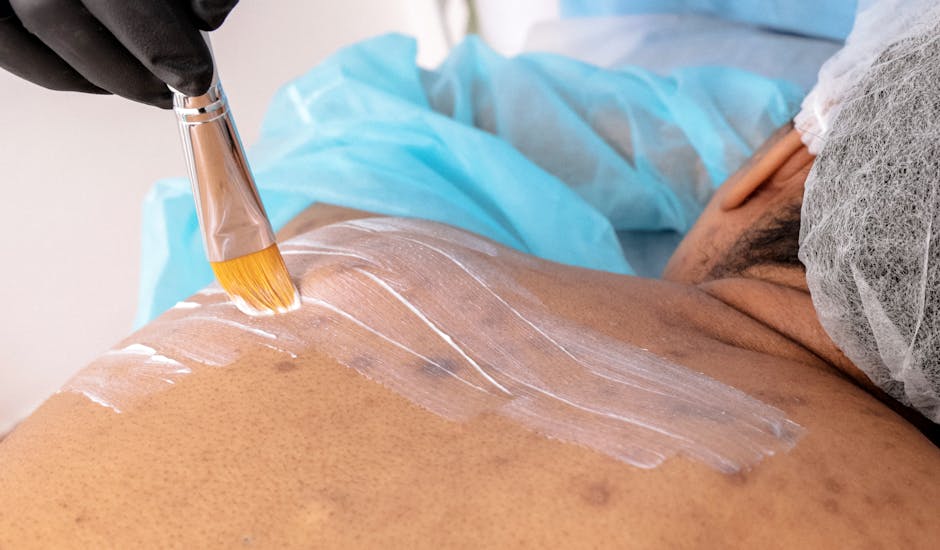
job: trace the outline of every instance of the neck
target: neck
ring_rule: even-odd
[[[736,277],[709,281],[698,285],[699,289],[728,307],[756,322],[765,329],[763,333],[759,331],[752,336],[740,335],[741,340],[753,341],[753,347],[777,357],[811,363],[819,367],[841,373],[859,383],[863,383],[857,376],[864,377],[830,340],[819,323],[815,314],[809,292],[784,278],[775,278],[771,280],[746,277]],[[767,338],[768,334],[774,334],[776,338]]]
[[[699,289],[712,298],[756,323],[761,329],[746,335],[735,335],[749,348],[782,358],[813,364],[821,368],[835,371],[855,379],[851,372],[855,367],[829,339],[816,317],[810,297],[808,292],[783,281],[772,281],[742,277],[736,277],[705,282],[698,285]]]
[[[940,442],[940,428],[913,409],[903,406],[872,383],[870,379],[843,354],[828,336],[819,321],[804,279],[779,274],[769,275],[759,278],[741,277],[710,281],[697,285],[700,290],[721,303],[760,324],[766,331],[738,335],[742,346],[782,358],[807,363],[843,376],[880,400],[919,429],[935,443]]]

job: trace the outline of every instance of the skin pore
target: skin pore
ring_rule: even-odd
[[[380,547],[505,546],[760,547],[930,547],[939,534],[933,511],[939,495],[940,453],[919,431],[854,381],[859,375],[820,329],[798,267],[762,259],[742,264],[735,248],[772,224],[766,222],[798,198],[812,159],[801,150],[794,152],[737,205],[722,200],[735,191],[742,174],[726,183],[675,255],[662,281],[620,276],[554,264],[488,245],[499,252],[489,257],[453,244],[446,252],[475,255],[497,276],[511,279],[567,325],[643,349],[730,386],[779,409],[806,431],[793,447],[731,475],[679,455],[652,469],[641,469],[587,447],[547,438],[508,417],[485,413],[463,421],[446,420],[336,360],[330,353],[329,324],[301,326],[294,359],[220,326],[198,333],[200,350],[220,346],[238,353],[229,365],[213,367],[181,359],[186,372],[158,392],[138,395],[120,414],[72,391],[55,395],[0,445],[0,547],[111,546]],[[202,311],[179,307],[116,347],[123,348],[143,341],[160,351],[179,335],[179,325]],[[318,235],[316,228],[369,214],[317,205],[291,223],[283,235]],[[327,289],[353,266],[334,256],[330,268],[294,273],[302,289]],[[385,301],[373,300],[369,314],[380,320],[399,316]],[[378,337],[364,333],[355,340],[360,349],[386,349]],[[440,298],[455,311],[474,307],[445,295]],[[524,349],[512,352],[524,364],[537,358]],[[197,295],[187,300],[205,308],[212,296]],[[379,248],[387,237],[380,233],[368,237]],[[501,328],[480,323],[481,333]]]

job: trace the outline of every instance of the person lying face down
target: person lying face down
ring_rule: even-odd
[[[267,547],[584,545],[733,547],[930,546],[940,533],[932,511],[940,495],[940,453],[927,437],[893,408],[912,414],[873,387],[832,341],[819,323],[797,254],[799,202],[814,160],[785,127],[755,156],[755,161],[723,186],[670,262],[663,281],[591,271],[539,260],[439,223],[388,218],[316,205],[285,228],[282,251],[303,295],[303,308],[288,315],[246,318],[213,286],[188,299],[90,365],[0,444],[0,546],[258,546]]]

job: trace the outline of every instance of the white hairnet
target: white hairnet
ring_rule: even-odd
[[[897,400],[916,409],[935,422],[940,422],[940,15],[936,9],[924,11],[912,26],[920,32],[903,34],[868,63],[861,77],[854,68],[842,72],[855,82],[839,84],[838,110],[807,180],[802,213],[800,257],[807,270],[807,280],[819,318],[830,337],[873,382]]]
[[[925,32],[936,23],[940,14],[940,3],[936,0],[859,0],[855,23],[844,47],[825,63],[820,70],[817,84],[803,101],[801,110],[795,119],[795,124],[810,152],[818,155],[835,118],[848,93],[859,84],[880,54],[889,46],[905,38]]]

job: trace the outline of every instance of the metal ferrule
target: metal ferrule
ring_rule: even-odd
[[[223,89],[215,76],[209,91],[204,95],[191,97],[174,90],[174,110],[177,115],[186,160],[207,255],[210,262],[226,261],[260,251],[276,243],[275,237],[259,196]]]

